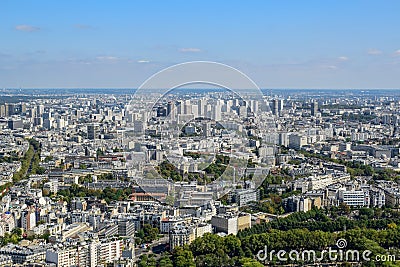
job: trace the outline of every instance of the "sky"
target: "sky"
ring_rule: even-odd
[[[58,1],[30,0],[0,0],[0,88],[136,88],[150,76],[164,68],[180,63],[199,60],[220,62],[236,68],[246,74],[263,88],[400,88],[400,1],[339,0],[275,1],[262,0],[246,1],[143,0],[129,1],[62,0]]]

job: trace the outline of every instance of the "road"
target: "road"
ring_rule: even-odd
[[[151,252],[153,252],[155,254],[159,254],[164,251],[165,251],[166,247],[166,246],[169,242],[169,240],[168,236],[165,236],[161,238],[152,242],[153,243],[149,244],[148,248],[136,248],[135,251],[135,255],[138,259],[141,255],[145,254],[149,254]]]

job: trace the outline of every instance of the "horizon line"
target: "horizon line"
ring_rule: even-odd
[[[4,87],[0,89],[1,90],[37,90],[66,89],[64,90],[72,89],[95,90],[101,89],[102,90],[109,89],[107,90],[122,89],[137,90],[137,87],[23,87],[25,88],[19,87]],[[297,87],[299,88],[292,87],[270,88],[266,88],[260,87],[259,90],[400,90],[400,86],[399,88],[317,88]],[[203,88],[180,88],[186,90],[209,90],[222,89],[224,88],[207,87]],[[160,90],[166,88],[146,88],[146,90]],[[247,90],[251,88],[235,88],[241,90]]]

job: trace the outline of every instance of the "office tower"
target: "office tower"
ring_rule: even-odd
[[[277,99],[273,99],[272,104],[272,111],[273,115],[278,116],[279,116],[279,100]]]
[[[14,105],[9,103],[6,103],[5,106],[5,111],[7,115],[7,116],[11,116],[14,115]]]
[[[192,106],[190,102],[190,100],[185,100],[184,103],[183,111],[185,115],[188,114],[192,114]]]
[[[168,116],[172,119],[170,120],[175,120],[176,110],[175,102],[171,101],[169,101],[167,105],[167,116]]]
[[[212,136],[211,135],[211,123],[207,122],[202,125],[203,136],[206,137]]]
[[[20,118],[19,120],[12,119],[8,121],[8,128],[12,130],[21,129],[23,128],[23,122]]]
[[[87,138],[91,140],[97,139],[98,138],[98,134],[99,126],[95,124],[90,124],[88,125],[87,126]]]
[[[208,102],[204,99],[200,99],[198,102],[198,116],[200,117],[204,117],[205,115],[205,107],[207,103]]]
[[[43,119],[43,127],[49,130],[53,127],[53,119],[51,118],[47,119]]]
[[[40,117],[35,117],[33,123],[34,126],[42,126],[43,124],[43,119]]]
[[[36,113],[37,117],[41,117],[44,112],[44,105],[37,105],[37,115]]]
[[[289,146],[289,137],[288,133],[279,133],[279,145],[287,147]]]
[[[36,112],[37,114],[36,110],[36,106],[30,106],[30,107],[27,113],[27,117],[32,118],[36,117]]]
[[[317,101],[313,101],[311,104],[311,114],[312,116],[316,116],[316,115],[318,112],[318,103]]]
[[[212,119],[216,121],[220,121],[221,119],[221,109],[222,107],[218,101],[212,108]]]
[[[20,106],[20,113],[25,114],[26,112],[26,104],[25,103],[21,103]]]
[[[66,120],[65,122],[64,118],[59,118],[58,120],[57,118],[56,124],[58,129],[61,129],[65,127],[66,125]]]
[[[204,117],[211,118],[211,116],[212,106],[210,104],[206,104],[205,106],[204,113]]]
[[[176,102],[176,105],[177,115],[184,114],[184,102],[180,100]]]
[[[243,105],[245,106],[239,106],[237,112],[238,110],[238,115],[242,117],[243,117],[247,116],[247,106]]]
[[[167,109],[164,107],[158,107],[157,110],[157,117],[166,117],[167,115]]]
[[[0,117],[6,117],[5,105],[0,105]]]
[[[258,101],[254,100],[251,100],[249,103],[249,104],[251,111],[251,112],[256,113],[258,112],[259,104],[258,106]]]
[[[231,110],[233,107],[233,101],[232,100],[228,100],[226,103],[226,107],[227,111],[226,109],[227,112],[231,112]]]
[[[278,102],[278,109],[280,113],[283,109],[284,105],[284,100],[283,99],[279,99]]]

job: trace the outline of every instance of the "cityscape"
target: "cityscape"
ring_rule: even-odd
[[[374,1],[346,3],[341,1],[295,3],[283,0],[297,11],[287,10],[285,4],[266,1],[199,4],[194,1],[183,7],[178,1],[152,2],[156,8],[141,1],[129,3],[75,3],[40,1],[17,1],[26,8],[17,12],[18,4],[7,0],[0,4],[9,13],[0,19],[0,32],[5,38],[0,43],[0,267],[164,267],[361,266],[400,266],[400,133],[399,36],[388,30],[377,31],[370,25],[372,14],[379,17],[375,23],[393,30],[398,23],[398,2],[385,1],[384,8]],[[321,25],[326,26],[333,37],[347,36],[348,47],[330,39]],[[276,43],[263,36],[262,29],[273,35]],[[337,15],[331,24],[330,10]],[[214,45],[204,40],[213,37]],[[155,22],[143,21],[158,17]],[[281,51],[290,46],[291,52]],[[301,11],[311,18],[300,16]]]

